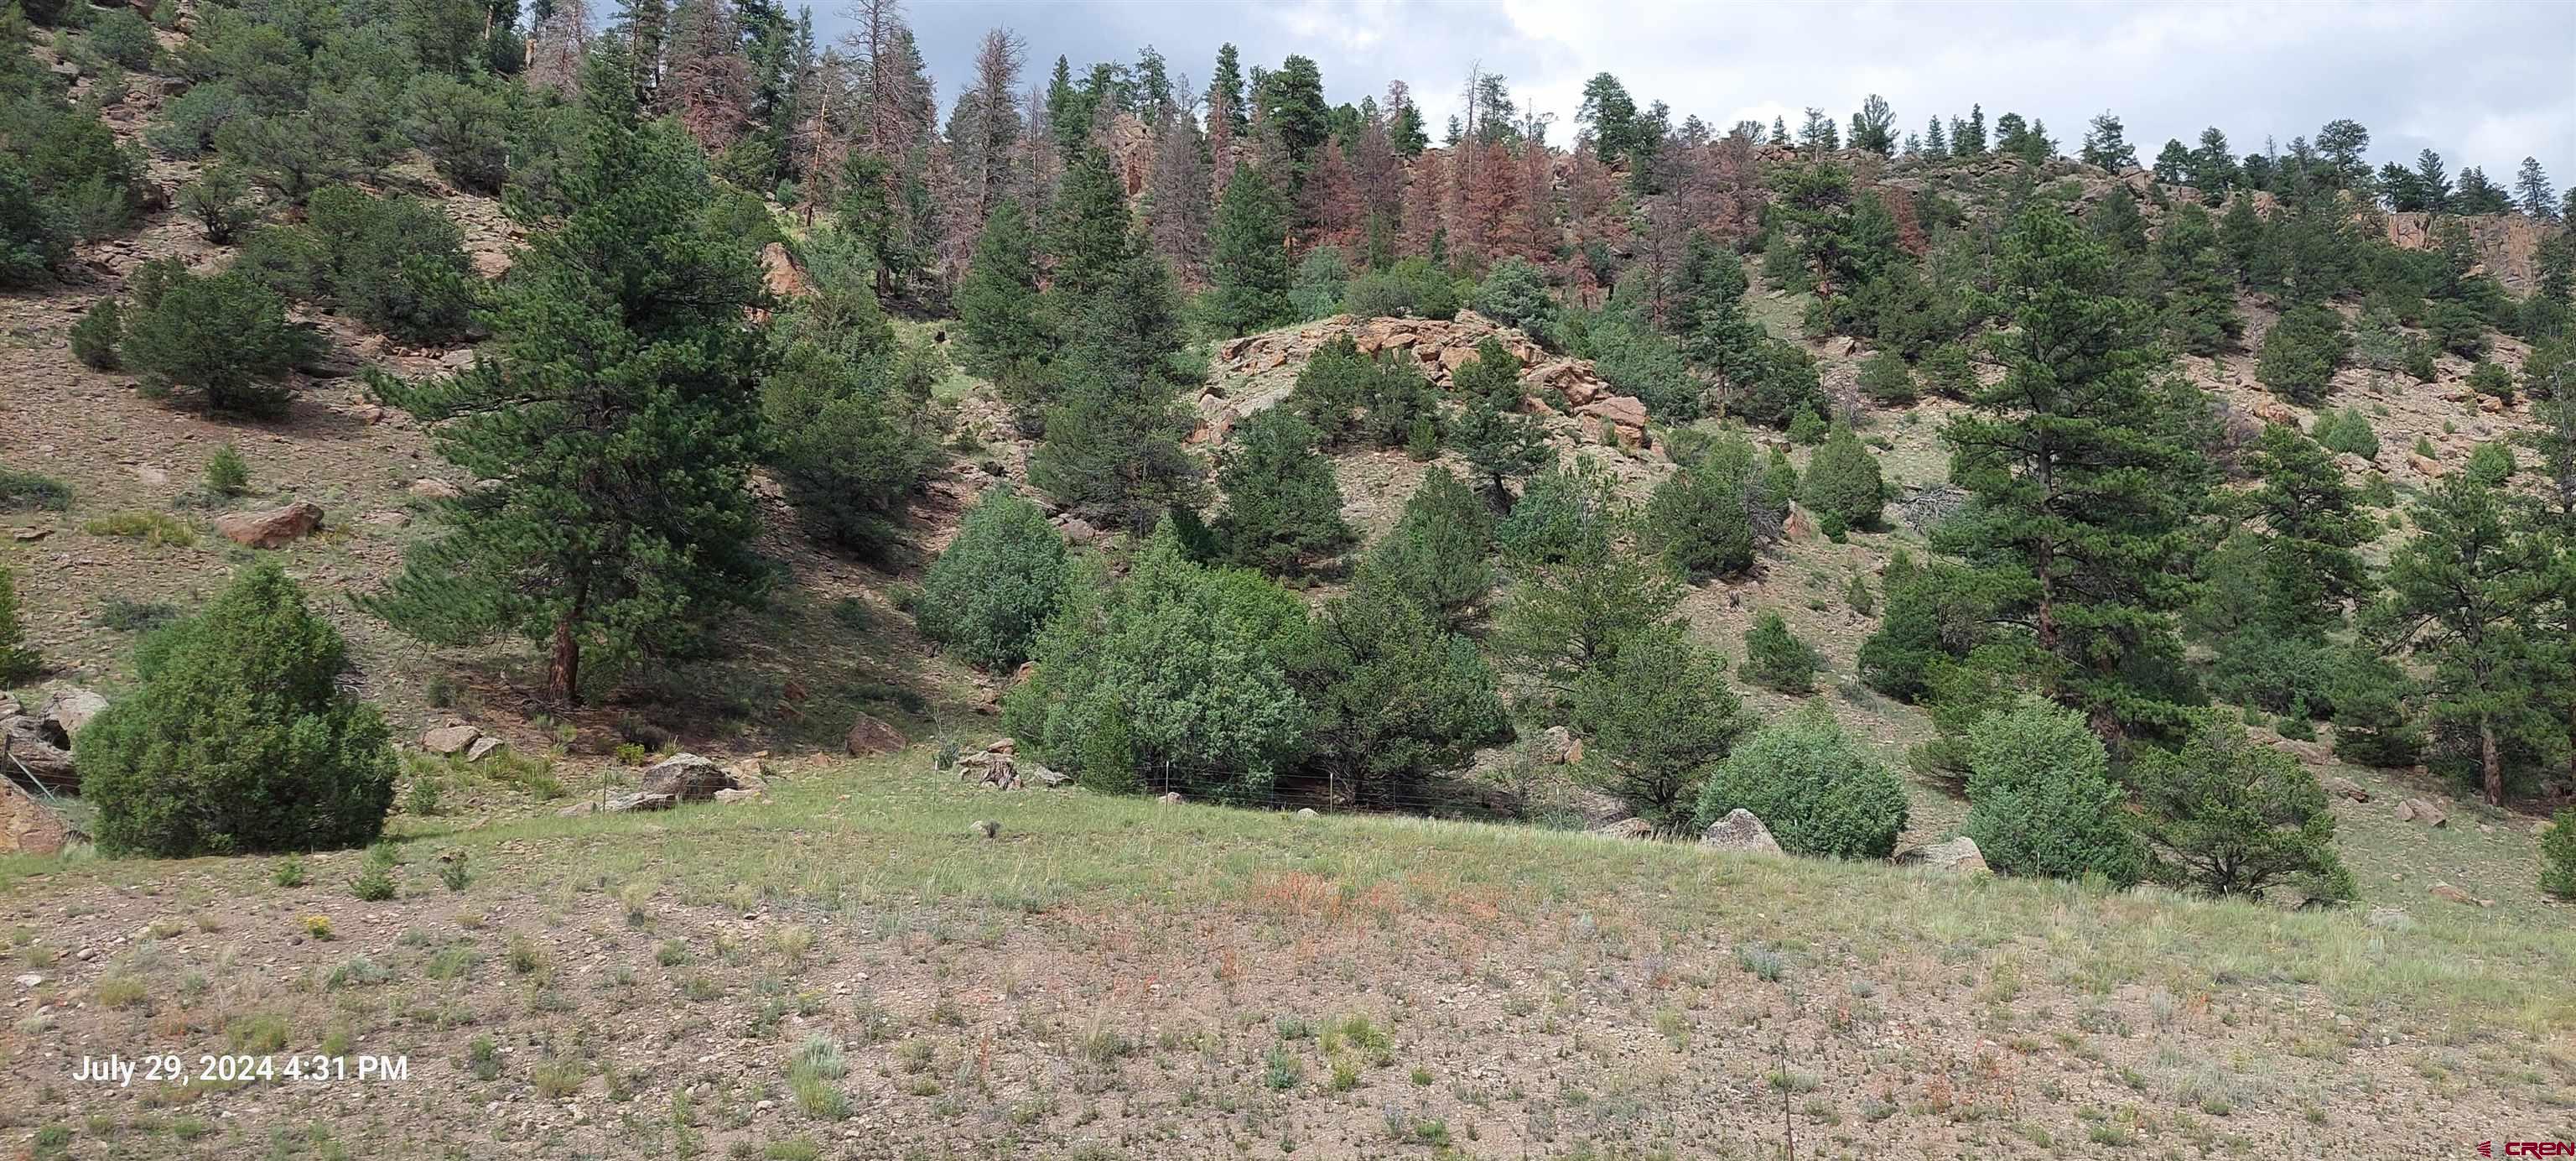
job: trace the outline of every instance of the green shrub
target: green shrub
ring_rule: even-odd
[[[238,271],[203,277],[180,269],[165,271],[148,304],[139,296],[122,349],[124,362],[141,376],[148,391],[159,394],[182,388],[199,391],[209,411],[274,416],[286,410],[290,390],[280,381],[287,372],[316,353],[319,343],[314,333],[287,320],[285,300]]]
[[[1301,259],[1292,276],[1289,298],[1299,319],[1319,319],[1332,315],[1338,310],[1346,294],[1350,278],[1349,264],[1339,246],[1325,245],[1314,248]]]
[[[1912,372],[1901,355],[1892,350],[1882,350],[1863,362],[1859,372],[1858,385],[1863,394],[1875,402],[1890,406],[1910,404],[1918,397]]]
[[[273,563],[247,568],[202,614],[147,638],[137,654],[138,688],[106,709],[84,730],[80,740],[84,795],[98,807],[96,836],[102,850],[169,857],[352,846],[376,840],[392,800],[395,769],[387,728],[377,713],[335,684],[347,667],[346,647],[337,630],[308,610],[297,586]]]
[[[71,496],[69,486],[56,479],[34,473],[0,467],[0,511],[33,510],[61,511],[68,508]]]
[[[1640,539],[1676,570],[1691,579],[1742,573],[1754,564],[1756,541],[1755,519],[1760,516],[1767,526],[1776,527],[1775,509],[1759,494],[1763,489],[1750,443],[1731,433],[1715,441],[1697,462],[1660,483],[1647,501]]]
[[[1877,459],[1847,425],[1836,425],[1832,434],[1812,456],[1800,484],[1800,500],[1823,519],[1830,519],[1852,528],[1870,528],[1878,524],[1884,505],[1884,487]]]
[[[1013,667],[1030,657],[1045,621],[1058,603],[1066,582],[1066,552],[1061,538],[1035,504],[998,488],[982,497],[965,515],[957,535],[928,569],[913,613],[924,634],[952,648],[971,663],[997,669]]]
[[[1292,572],[1314,558],[1336,554],[1356,537],[1341,515],[1342,498],[1330,459],[1319,454],[1317,430],[1290,411],[1272,407],[1246,420],[1225,452],[1217,480],[1227,499],[1215,525],[1229,563],[1277,574]]]
[[[2357,455],[2367,459],[2376,459],[2381,445],[2368,416],[2357,407],[2348,407],[2330,411],[2319,416],[2310,433],[2318,444],[2332,451]]]
[[[14,571],[0,566],[0,687],[16,685],[28,681],[39,673],[42,667],[40,654],[27,642]]]
[[[1494,528],[1494,537],[1501,550],[1515,560],[1544,564],[1561,563],[1587,553],[1607,542],[1620,518],[1614,482],[1596,466],[1581,461],[1552,467],[1530,478],[1518,500]]]
[[[98,11],[89,24],[88,45],[102,58],[127,70],[144,71],[150,69],[159,53],[159,44],[148,21],[129,6]]]
[[[2301,404],[2314,404],[2326,394],[2333,376],[2351,347],[2340,315],[2327,306],[2304,304],[2290,308],[2264,337],[2257,365],[2257,378],[2277,395]]]
[[[348,186],[334,186],[314,192],[308,205],[308,227],[320,241],[330,263],[319,279],[325,294],[368,326],[416,342],[441,342],[461,336],[480,281],[462,249],[462,229],[435,204],[402,195],[375,197]]]
[[[1786,853],[1859,859],[1882,859],[1891,855],[1909,814],[1908,802],[1901,777],[1849,738],[1824,707],[1811,705],[1766,724],[1738,746],[1705,784],[1698,801],[1697,820],[1703,827],[1742,807],[1760,818]]]
[[[1968,731],[1968,793],[1970,809],[1964,829],[1993,870],[2006,874],[2076,879],[2095,873],[2118,887],[2136,883],[2146,872],[2146,856],[2122,809],[2121,792],[2109,777],[2107,753],[2077,712],[2028,697],[2008,710],[1988,713]]]
[[[2439,350],[2470,360],[2483,359],[2488,352],[2487,321],[2475,308],[2455,300],[2446,300],[2436,306],[2426,321],[2426,328]],[[2430,351],[2422,361],[2431,363]],[[2419,375],[2419,379],[2429,382],[2431,377]]]
[[[1803,694],[1811,692],[1819,659],[1815,651],[1791,632],[1781,614],[1775,610],[1766,609],[1757,613],[1753,626],[1745,635],[1747,657],[1738,674],[1750,683],[1784,693]]]
[[[40,196],[23,160],[0,151],[0,288],[31,286],[46,279],[71,256],[73,240],[70,220],[56,203]]]
[[[1373,270],[1352,280],[1346,295],[1344,311],[1360,318],[1405,316],[1441,320],[1453,319],[1460,306],[1453,286],[1445,273],[1427,259],[1416,257],[1398,261],[1383,269]]]
[[[2422,759],[2424,733],[2408,716],[2406,702],[2415,692],[2413,681],[2400,665],[2367,645],[2357,644],[2339,651],[2328,664],[2322,692],[2332,708],[2335,727],[2333,750],[2337,757],[2355,764],[2382,768],[2410,766]]]
[[[1922,369],[1925,386],[1934,393],[1954,399],[1965,399],[1978,388],[1979,384],[1968,348],[1960,342],[1947,342],[1936,347],[1922,358]]]
[[[2495,397],[2511,404],[2515,396],[2515,379],[2513,373],[2500,363],[2482,360],[2473,366],[2467,378],[2467,385],[2478,394]]]
[[[227,442],[218,447],[209,457],[204,469],[204,486],[209,494],[222,497],[236,496],[248,491],[250,476],[248,465],[234,444]]]
[[[1556,349],[1561,341],[1556,321],[1557,305],[1548,290],[1544,271],[1524,258],[1512,255],[1493,265],[1475,294],[1475,310],[1505,326],[1519,328],[1543,346]]]
[[[2576,807],[2563,807],[2557,811],[2539,842],[2543,866],[2540,878],[2541,890],[2562,899],[2576,900]]]
[[[117,302],[113,297],[100,298],[71,329],[69,336],[71,349],[76,359],[86,366],[102,370],[116,370],[119,365],[118,348],[123,338],[123,327]]]
[[[228,245],[257,218],[256,208],[250,200],[250,185],[237,166],[224,162],[208,168],[194,181],[182,187],[176,196],[178,208],[201,223],[208,241],[216,245]]]
[[[1125,724],[1127,757],[1147,790],[1173,789],[1236,800],[1260,797],[1300,755],[1311,715],[1290,677],[1317,648],[1312,627],[1300,601],[1257,573],[1201,567],[1187,559],[1175,522],[1166,517],[1136,554],[1126,576],[1112,585],[1102,568],[1086,567],[1071,583],[1035,649],[1036,671],[1004,699],[1003,727],[1030,752],[1083,778],[1091,774],[1085,740],[1109,723]]]
[[[1678,627],[1658,624],[1616,642],[1616,652],[1580,674],[1571,701],[1570,724],[1586,738],[1583,774],[1586,780],[1623,800],[1631,810],[1662,825],[1687,823],[1695,794],[1715,763],[1725,758],[1747,726],[1738,701],[1724,680],[1725,657],[1695,648]]]
[[[461,81],[437,72],[426,72],[411,79],[409,94],[411,109],[403,131],[428,156],[434,169],[462,190],[498,195],[509,173],[510,124],[513,114],[503,88],[488,81]]]
[[[1729,410],[1751,422],[1785,430],[1801,413],[1822,413],[1826,405],[1818,367],[1812,356],[1799,347],[1776,341],[1767,344],[1759,369],[1729,401]]]
[[[2180,751],[2142,748],[2128,773],[2140,807],[2139,829],[2155,858],[2158,879],[2211,894],[2260,896],[2276,885],[2294,885],[2312,901],[2340,901],[2352,898],[2357,887],[2334,850],[2335,819],[2317,779],[2296,758],[2250,740],[2242,723],[2205,710]]]
[[[1401,601],[1418,608],[1444,630],[1459,631],[1478,619],[1497,578],[1488,560],[1494,537],[1491,510],[1445,467],[1434,466],[1408,501],[1395,526],[1364,555],[1356,571],[1357,588],[1374,596]]]
[[[936,446],[913,420],[927,397],[928,384],[946,371],[945,359],[928,345],[900,350],[849,353],[822,342],[793,341],[761,386],[762,415],[771,443],[771,461],[788,496],[808,525],[823,537],[867,554],[877,553],[895,539],[907,501],[938,457]]]

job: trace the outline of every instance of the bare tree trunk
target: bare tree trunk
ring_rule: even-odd
[[[2503,780],[2500,749],[2491,718],[2482,716],[2480,720],[2481,768],[2485,797],[2490,805],[2499,806],[2503,804]]]

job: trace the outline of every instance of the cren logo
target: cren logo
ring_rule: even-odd
[[[2576,1142],[2564,1141],[2524,1141],[2507,1141],[2503,1148],[2503,1157],[2576,1157]],[[2493,1156],[2492,1142],[2480,1142],[2479,1150],[2480,1156]]]
[[[2481,1141],[2477,1146],[2477,1151],[2481,1157],[2493,1157],[2493,1145],[2492,1141]]]

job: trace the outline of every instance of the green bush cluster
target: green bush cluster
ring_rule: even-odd
[[[1910,811],[1902,778],[1852,740],[1824,707],[1811,705],[1769,722],[1738,745],[1707,781],[1698,798],[1696,820],[1705,827],[1741,807],[1758,816],[1787,853],[1857,859],[1882,859],[1891,855]]]
[[[1998,873],[2073,879],[2095,876],[2121,887],[2136,883],[2147,873],[2146,854],[2123,809],[2120,789],[2110,776],[2107,752],[2077,712],[2028,698],[2010,709],[1987,714],[1969,733],[1967,790],[1971,808],[1963,831],[1976,842],[1987,863]]]

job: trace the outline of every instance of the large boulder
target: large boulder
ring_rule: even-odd
[[[7,779],[0,777],[0,851],[39,855],[58,854],[66,845],[87,839],[52,808]]]
[[[711,760],[691,753],[680,753],[658,762],[644,771],[638,783],[639,790],[648,795],[668,795],[682,801],[711,800],[718,791],[739,788],[734,777]]]
[[[465,752],[481,738],[481,731],[475,726],[464,724],[452,724],[427,730],[421,737],[420,746],[426,752],[442,756],[451,756]]]
[[[2395,811],[2396,818],[2401,821],[2419,822],[2437,828],[2447,827],[2448,819],[2447,812],[2429,800],[2421,798],[2408,798],[2399,803]]]
[[[315,532],[323,526],[324,510],[310,502],[297,502],[279,508],[246,512],[226,513],[215,520],[216,528],[229,539],[250,547],[264,549],[277,548]]]
[[[1711,824],[1703,834],[1700,845],[1716,849],[1774,854],[1784,853],[1764,823],[1750,811],[1737,807],[1719,821]]]
[[[2325,778],[2322,782],[2323,788],[2328,794],[2360,803],[2371,802],[2371,794],[2357,783],[2346,777],[2336,775]]]
[[[37,715],[44,724],[48,736],[59,748],[71,749],[75,734],[98,714],[108,707],[107,699],[95,692],[75,687],[56,691],[48,697]]]
[[[1594,833],[1616,838],[1638,840],[1651,839],[1654,834],[1653,824],[1639,817],[1629,817],[1595,829]]]
[[[20,715],[0,721],[0,768],[11,776],[31,779],[48,791],[56,793],[69,793],[78,791],[79,779],[71,751],[53,741],[53,733],[42,718]]]
[[[1921,865],[1933,870],[1970,875],[1993,873],[1973,839],[1963,835],[1945,842],[1909,850],[1898,854],[1896,861],[1901,864]]]
[[[861,713],[857,718],[845,737],[845,751],[852,756],[874,756],[894,753],[903,749],[907,742],[903,734],[893,726],[871,715]]]

